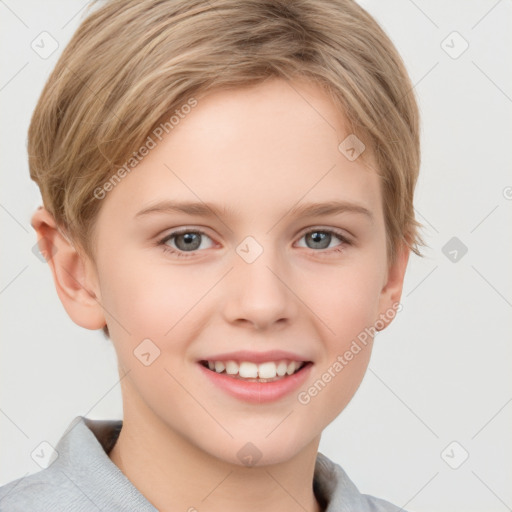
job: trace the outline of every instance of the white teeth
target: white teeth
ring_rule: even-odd
[[[287,365],[286,361],[280,361],[277,367],[277,375],[279,376],[283,376],[286,374],[287,368],[288,365]]]
[[[266,362],[258,364],[251,362],[244,361],[240,363],[232,360],[226,361],[208,361],[208,368],[222,374],[225,369],[226,374],[234,376],[238,375],[240,377],[250,379],[260,378],[261,379],[273,379],[287,375],[291,375],[305,364],[300,361],[291,361],[283,360],[276,362]]]
[[[258,367],[259,366],[254,363],[248,362],[242,362],[239,367],[239,376],[245,378],[257,378],[258,376]]]
[[[258,374],[260,378],[268,379],[273,378],[275,378],[277,373],[276,368],[276,364],[273,362],[265,362],[267,363],[263,363],[258,366]]]
[[[232,361],[227,361],[226,364],[226,373],[232,375],[234,375],[238,373],[239,369],[238,365],[236,362]]]

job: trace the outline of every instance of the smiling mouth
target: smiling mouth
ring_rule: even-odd
[[[259,383],[273,382],[285,379],[301,371],[308,366],[314,364],[310,361],[296,361],[284,360],[277,362],[271,362],[259,364],[244,362],[239,363],[232,361],[223,362],[202,360],[199,363],[210,371],[230,378],[247,382],[261,382]]]

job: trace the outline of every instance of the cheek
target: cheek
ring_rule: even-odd
[[[106,262],[102,270],[102,302],[106,310],[106,314],[111,316],[112,323],[120,323],[132,334],[139,333],[145,336],[156,335],[161,336],[166,332],[183,316],[193,303],[197,301],[196,295],[200,294],[201,290],[197,290],[197,279],[191,279],[188,273],[177,267],[149,261],[136,255],[127,253],[121,258],[113,258]]]
[[[202,276],[188,267],[144,260],[140,257],[126,255],[123,259],[113,258],[102,267],[102,300],[112,341],[116,346],[119,360],[124,369],[133,369],[137,373],[143,370],[133,354],[148,351],[159,355],[151,365],[152,371],[144,375],[154,374],[157,367],[164,366],[170,368],[175,364],[173,361],[186,358],[186,350],[190,340],[198,336],[203,325],[201,320],[205,315],[204,307],[209,305],[204,296],[210,286],[207,276]]]
[[[332,267],[316,273],[311,286],[301,288],[302,297],[308,297],[307,303],[321,321],[316,322],[318,336],[325,349],[321,360],[317,366],[313,380],[315,389],[310,389],[314,397],[306,407],[312,415],[318,418],[321,424],[326,424],[333,420],[350,401],[362,381],[370,358],[372,346],[371,328],[378,317],[379,298],[383,280],[382,267],[373,260],[367,262],[362,256],[356,264],[336,268]],[[315,395],[316,389],[321,390]]]
[[[332,266],[317,270],[313,278],[302,282],[300,295],[308,298],[306,303],[321,321],[323,332],[331,342],[331,348],[341,349],[363,330],[372,325],[378,317],[380,292],[382,288],[382,271],[379,265],[373,265],[367,264],[361,259],[358,264],[337,267]]]

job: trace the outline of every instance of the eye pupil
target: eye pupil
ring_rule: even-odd
[[[175,236],[175,242],[177,247],[181,250],[184,247],[180,247],[180,243],[181,239],[185,244],[184,248],[194,250],[198,248],[200,244],[199,234],[195,233],[188,232],[183,234]]]
[[[328,233],[316,231],[314,231],[305,236],[307,237],[306,238],[310,237],[314,245],[313,249],[314,248],[319,248],[321,249],[326,248],[329,246],[330,240],[331,235]],[[320,244],[321,248],[319,246],[314,244]],[[324,242],[327,241],[327,243]]]

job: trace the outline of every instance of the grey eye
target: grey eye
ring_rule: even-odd
[[[324,249],[329,247],[332,236],[331,234],[326,232],[320,231],[313,231],[306,234],[305,237],[306,241],[310,240],[312,242],[312,246],[307,247],[319,249]]]
[[[187,233],[176,235],[174,236],[176,247],[181,250],[197,250],[201,244],[201,234],[192,232],[187,232]]]

